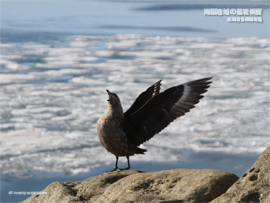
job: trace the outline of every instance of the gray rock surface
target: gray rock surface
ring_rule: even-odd
[[[212,201],[212,203],[238,202],[257,202],[270,203],[270,147],[268,147],[259,157],[251,168],[245,173],[242,176],[237,182],[230,187],[228,191],[219,197]]]
[[[106,189],[103,195],[99,198],[99,202],[128,202],[126,201],[135,202],[166,202],[170,201],[187,202],[208,202],[222,194],[239,178],[235,175],[224,171],[206,169],[202,170],[182,169],[175,169],[166,171],[154,172],[150,173],[136,174],[120,180]]]
[[[143,173],[133,170],[109,172],[93,177],[89,178],[83,181],[75,182],[64,182],[66,183],[55,182],[46,187],[42,192],[48,194],[36,194],[23,201],[23,203],[37,203],[41,202],[45,203],[64,202],[68,203],[79,202],[162,202],[208,202],[224,193],[232,184],[239,179],[236,175],[223,171],[207,169],[196,170],[194,169],[176,169],[166,171]]]

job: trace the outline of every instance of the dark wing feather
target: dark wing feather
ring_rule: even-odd
[[[146,104],[137,111],[131,115],[125,118],[124,129],[130,142],[135,144],[138,146],[144,142],[148,140],[168,126],[172,121],[190,111],[199,101],[203,96],[202,94],[206,92],[209,86],[211,77],[198,80],[192,81],[184,84],[172,87],[150,99]]]
[[[158,94],[159,94],[159,92],[161,84],[161,80],[160,80],[157,82],[146,90],[146,91],[140,94],[131,106],[124,114],[125,118],[129,116],[135,112],[139,109],[150,99]]]

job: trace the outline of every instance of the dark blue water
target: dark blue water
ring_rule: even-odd
[[[1,27],[2,31],[15,31],[10,33],[14,41],[21,40],[16,37],[16,34],[21,34],[24,39],[33,40],[54,39],[48,32],[53,32],[55,36],[59,33],[67,34],[76,34],[99,35],[115,34],[119,33],[124,34],[130,33],[137,34],[142,34],[154,36],[159,35],[198,37],[225,38],[232,37],[256,37],[265,38],[269,37],[269,3],[266,1],[225,1],[214,3],[210,3],[206,1],[199,1],[191,3],[187,3],[183,1],[169,1],[165,3],[162,2],[144,1],[50,1],[1,1]],[[264,12],[262,13],[263,23],[227,23],[227,16],[204,16],[203,8],[262,8]],[[21,31],[32,31],[29,37],[27,32],[22,34]],[[5,34],[3,40],[9,37]]]

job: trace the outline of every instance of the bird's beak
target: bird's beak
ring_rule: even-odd
[[[107,89],[106,90],[108,94],[109,98],[107,101],[111,101],[113,98],[113,96],[111,92]]]

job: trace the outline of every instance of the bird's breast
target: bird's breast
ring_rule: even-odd
[[[105,119],[101,118],[98,120],[97,129],[99,138],[101,143],[107,151],[111,152],[112,153],[117,156],[122,156],[129,155],[130,153],[128,147],[128,143],[126,135],[124,131],[121,126],[122,122],[122,120],[116,119]]]
[[[118,119],[116,118],[112,119],[108,119],[100,118],[98,121],[97,125],[97,129],[100,140],[102,144],[106,142],[119,142],[121,139],[122,141],[125,136],[125,134],[121,126],[123,122],[122,119]]]

